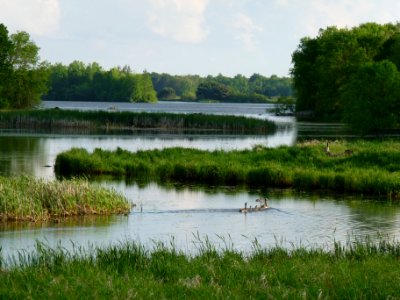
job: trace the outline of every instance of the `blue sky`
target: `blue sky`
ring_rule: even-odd
[[[86,63],[96,61],[106,68],[116,66],[130,65],[134,71],[164,72],[172,74],[183,74],[216,75],[220,73],[229,76],[240,74],[248,76],[254,73],[258,73],[268,76],[272,75],[287,76],[291,65],[291,55],[303,36],[316,36],[319,29],[334,25],[340,27],[353,27],[365,22],[392,23],[400,22],[400,1],[395,0],[223,0],[0,0],[0,22],[5,24],[11,33],[21,29],[30,33],[32,38],[41,49],[39,54],[43,60],[67,64],[74,60],[80,60]]]

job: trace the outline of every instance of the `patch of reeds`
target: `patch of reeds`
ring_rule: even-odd
[[[198,254],[192,255],[185,254],[174,247],[159,243],[151,250],[132,242],[125,242],[119,245],[85,250],[79,248],[74,251],[69,251],[62,247],[52,248],[38,243],[34,252],[22,252],[16,257],[14,266],[0,269],[0,299],[127,299],[132,298],[149,299],[300,299],[397,299],[400,294],[399,280],[400,272],[398,265],[400,254],[400,243],[355,243],[346,248],[336,243],[333,250],[297,248],[289,250],[277,247],[263,249],[257,243],[252,253],[247,254],[231,249],[218,250],[209,242],[203,243]]]
[[[202,151],[193,149],[173,148],[158,150],[140,151],[133,153],[120,149],[113,151],[105,151],[97,148],[92,154],[83,149],[75,149],[59,154],[56,160],[55,170],[57,175],[63,177],[85,175],[89,176],[102,175],[124,176],[131,179],[148,179],[166,181],[193,182],[217,185],[229,185],[244,184],[256,187],[264,187],[293,188],[304,191],[325,190],[343,193],[357,193],[369,195],[379,195],[389,198],[396,198],[400,196],[400,142],[391,141],[379,142],[355,141],[357,142],[340,142],[332,143],[330,156],[324,149],[324,144],[320,142],[303,144],[291,147],[286,146],[274,149],[256,147],[252,150],[236,151]],[[351,154],[345,154],[347,149],[351,149]]]
[[[276,125],[270,121],[239,116],[195,114],[152,113],[140,112],[119,112],[97,111],[62,110],[58,109],[47,109],[44,110],[4,111],[0,111],[0,128],[14,129],[31,128],[49,128],[47,129],[61,128],[94,129],[92,128],[109,129],[128,129],[137,130],[141,129],[186,130],[217,130],[226,132],[247,133],[269,133],[275,131]]]
[[[90,184],[87,180],[79,179],[47,182],[43,180],[23,176],[19,177],[0,177],[0,221],[17,221],[22,220],[37,221],[70,216],[87,215],[102,215],[128,212],[131,209],[127,199],[122,195],[113,190],[109,190],[102,187]]]

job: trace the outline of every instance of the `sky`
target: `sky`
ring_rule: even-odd
[[[291,68],[291,56],[299,44],[301,37],[315,37],[320,29],[329,26],[346,27],[350,28],[366,22],[393,23],[400,21],[400,0],[395,0],[0,0],[0,22],[7,26],[10,33],[18,31],[27,31],[33,40],[40,48],[40,58],[53,63],[60,62],[66,65],[77,59],[86,63],[97,62],[106,69],[117,66],[129,65],[134,71],[140,73],[144,71],[176,75],[197,74],[202,76],[222,74],[228,76],[239,74],[247,76],[257,73],[267,76],[275,74],[279,76],[288,76]]]

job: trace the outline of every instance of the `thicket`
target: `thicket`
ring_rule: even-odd
[[[105,298],[126,299],[132,298],[147,299],[281,299],[397,299],[400,294],[399,280],[400,274],[398,263],[400,256],[400,245],[395,242],[364,243],[356,242],[345,247],[336,243],[333,250],[297,248],[290,250],[277,247],[263,248],[255,242],[255,250],[247,255],[229,248],[221,251],[205,240],[199,247],[199,253],[195,255],[187,255],[171,246],[159,243],[150,251],[140,245],[130,242],[104,248],[96,248],[86,251],[79,249],[68,251],[61,247],[53,248],[38,243],[35,252],[21,252],[13,266],[7,269],[1,265],[5,259],[0,257],[0,298],[9,299],[101,299]]]
[[[251,150],[237,151],[204,151],[192,149],[174,148],[159,150],[139,151],[134,153],[120,149],[113,151],[105,151],[97,148],[93,153],[89,153],[84,149],[75,149],[59,154],[56,159],[55,170],[58,176],[104,175],[123,176],[133,179],[150,179],[164,181],[193,182],[215,185],[236,185],[245,184],[251,186],[260,186],[268,188],[293,188],[304,191],[325,190],[340,193],[354,193],[375,195],[387,198],[398,198],[400,194],[400,143],[391,141],[383,142],[374,142],[360,141],[358,142],[343,142],[331,143],[329,153],[326,152],[324,143],[319,142],[272,149],[261,147],[256,147]]]
[[[400,63],[400,23],[380,25],[373,23],[366,23],[357,27],[340,29],[332,26],[320,31],[316,38],[303,38],[292,57],[293,67],[292,71],[293,83],[297,99],[296,108],[298,112],[311,111],[317,120],[344,121],[354,129],[364,132],[380,132],[390,129],[398,129],[400,124],[400,75],[399,71]]]

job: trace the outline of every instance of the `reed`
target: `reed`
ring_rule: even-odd
[[[109,190],[98,186],[92,185],[86,180],[80,179],[47,182],[40,179],[39,180],[24,176],[10,178],[0,177],[0,221],[14,221],[27,220],[32,221],[45,220],[69,216],[86,215],[91,215],[95,214],[102,215],[128,212],[130,208],[128,201],[125,197],[113,190]]]
[[[47,128],[51,129],[58,128],[70,128],[85,129],[89,128],[114,129],[143,129],[188,130],[216,130],[228,132],[245,133],[263,133],[275,131],[276,126],[273,122],[265,120],[236,116],[221,115],[187,114],[132,112],[83,111],[73,110],[49,109],[45,110],[0,111],[0,128]]]
[[[247,254],[231,249],[218,250],[211,243],[204,243],[198,254],[188,255],[171,246],[159,243],[152,249],[147,249],[138,244],[127,242],[105,248],[93,248],[89,250],[75,249],[75,251],[68,251],[61,247],[51,248],[38,243],[34,252],[21,252],[11,268],[4,266],[0,271],[0,299],[126,299],[130,298],[149,299],[266,299],[270,298],[275,299],[397,299],[400,294],[398,282],[400,275],[398,264],[400,256],[400,244],[395,242],[389,243],[383,241],[376,244],[356,242],[347,247],[335,243],[333,250],[297,248],[289,250],[278,247],[264,248],[257,244],[252,253]]]
[[[323,142],[306,143],[291,147],[282,147],[275,149],[256,147],[252,150],[236,151],[202,151],[193,149],[173,148],[160,150],[140,151],[133,153],[120,149],[113,151],[105,151],[97,148],[92,154],[83,149],[75,149],[59,154],[56,160],[55,170],[57,175],[61,177],[88,175],[87,176],[101,175],[124,176],[131,179],[146,179],[166,181],[193,182],[217,185],[227,185],[246,184],[250,186],[263,187],[293,188],[306,191],[321,190],[326,190],[343,193],[359,193],[371,195],[379,195],[389,198],[396,198],[400,196],[400,142],[392,141],[381,142],[363,141],[353,142],[335,142],[331,144],[332,155],[326,155]],[[346,149],[352,149],[352,155],[344,155]]]

